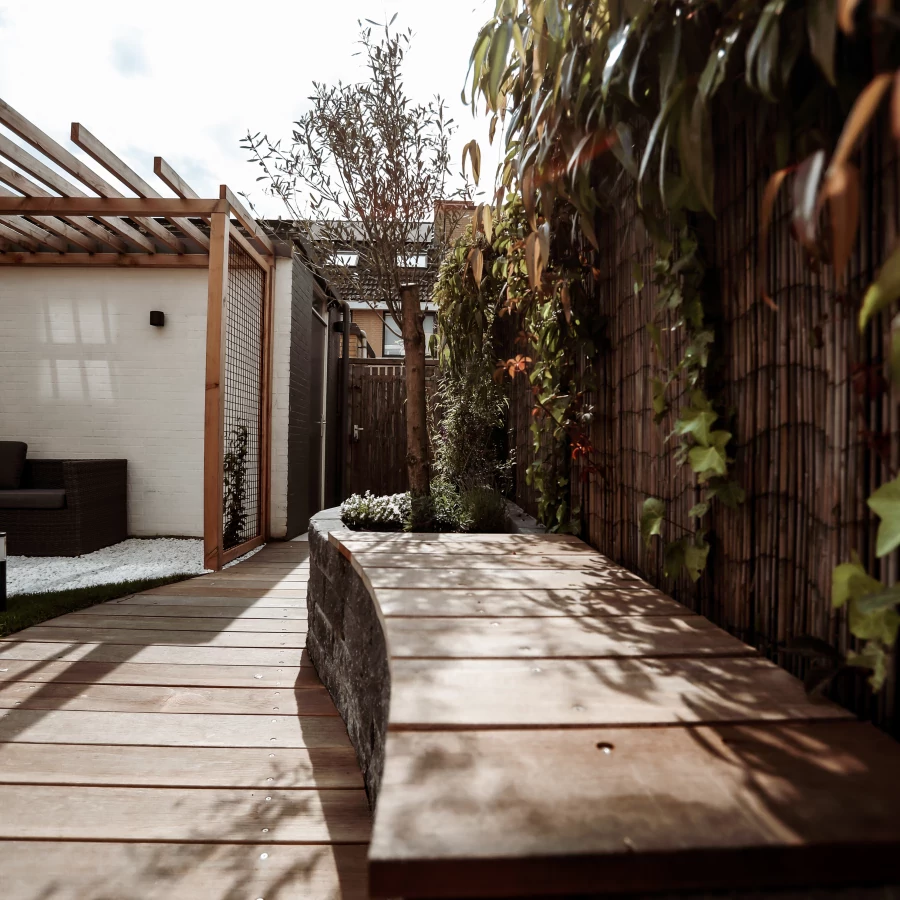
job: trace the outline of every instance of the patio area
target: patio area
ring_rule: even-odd
[[[342,721],[305,655],[308,544],[297,542],[268,546],[250,559],[223,572],[145,592],[67,615],[10,636],[0,644],[0,855],[5,897],[51,900],[109,897],[174,898],[358,898],[367,896],[365,865],[370,819],[362,778]]]

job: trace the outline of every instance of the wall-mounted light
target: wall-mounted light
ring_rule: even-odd
[[[165,324],[165,313],[161,311],[150,311],[150,326],[163,327]]]

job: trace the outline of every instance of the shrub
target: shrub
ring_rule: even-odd
[[[459,503],[460,509],[459,530],[480,533],[504,533],[510,530],[510,521],[505,498],[497,490],[482,486],[477,486],[464,491],[460,494]]]
[[[375,496],[368,490],[364,496],[353,494],[341,504],[341,521],[350,528],[358,530],[395,531],[402,530],[410,515],[410,498],[408,493],[401,493],[393,495]]]

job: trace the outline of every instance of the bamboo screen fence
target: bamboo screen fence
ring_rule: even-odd
[[[863,145],[860,237],[846,284],[838,291],[829,266],[817,274],[806,265],[800,245],[790,237],[790,211],[783,195],[777,206],[769,244],[768,285],[778,311],[761,302],[756,270],[760,202],[769,171],[764,168],[755,123],[728,109],[723,113],[716,153],[715,289],[719,295],[716,352],[725,365],[714,377],[734,415],[725,427],[733,433],[734,475],[746,491],[747,501],[735,511],[717,507],[710,517],[708,569],[699,582],[664,577],[662,542],[645,549],[638,530],[642,503],[650,495],[668,501],[667,540],[694,526],[687,512],[700,497],[689,467],[674,464],[673,413],[654,424],[650,380],[658,365],[646,324],[652,320],[655,299],[651,276],[653,251],[637,220],[633,203],[625,200],[602,222],[594,297],[606,324],[607,346],[597,357],[592,471],[574,472],[573,500],[581,505],[583,537],[600,550],[753,645],[802,678],[810,662],[783,649],[796,636],[815,635],[846,651],[851,645],[843,615],[831,611],[831,570],[856,550],[871,573],[891,583],[898,578],[896,554],[879,562],[874,555],[877,520],[864,501],[879,484],[896,474],[898,462],[898,406],[882,388],[889,315],[878,321],[864,337],[855,324],[862,294],[897,239],[900,186],[897,153],[888,129],[879,126]],[[835,688],[837,699],[896,734],[900,732],[896,672],[874,698],[862,678],[843,679]],[[521,504],[535,513],[537,500],[523,478],[532,456],[531,399],[525,379],[515,380],[511,400],[511,439],[517,450],[517,492]],[[641,267],[646,285],[636,296],[634,263]],[[670,408],[677,410],[686,398],[669,391]],[[666,355],[677,362],[677,347],[667,346]],[[663,331],[663,345],[674,337]]]

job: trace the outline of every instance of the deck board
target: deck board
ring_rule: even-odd
[[[699,892],[841,883],[861,878],[848,859],[873,859],[864,877],[893,883],[895,853],[899,850],[900,746],[836,705],[806,696],[802,683],[745,644],[584,545],[548,536],[383,536],[338,531],[329,538],[369,588],[385,633],[391,677],[385,760],[369,856],[372,897],[438,898],[585,895],[665,891],[669,897]]]
[[[263,551],[227,570],[92,607],[25,630],[0,641],[0,865],[3,900],[56,900],[110,897],[223,900],[296,896],[311,900],[360,900],[367,896],[365,857],[371,824],[362,778],[345,727],[305,654],[308,546],[294,544]]]

